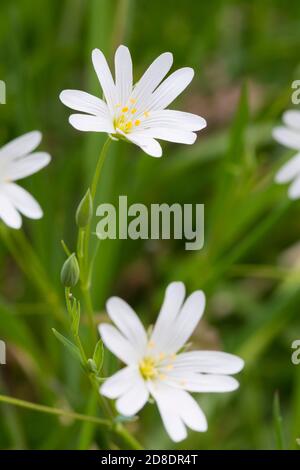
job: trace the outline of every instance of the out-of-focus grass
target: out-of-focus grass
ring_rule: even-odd
[[[214,1],[208,2],[181,1],[42,0],[35,2],[2,0],[0,22],[0,78],[7,83],[7,105],[0,107],[1,119],[0,138],[1,144],[22,133],[37,128],[45,134],[42,146],[54,156],[49,168],[23,182],[42,203],[45,215],[41,221],[25,222],[25,230],[40,260],[27,247],[17,266],[3,241],[0,245],[1,294],[0,299],[0,337],[8,343],[8,364],[1,368],[0,392],[48,405],[99,416],[98,408],[80,369],[51,333],[53,327],[68,334],[63,315],[63,294],[59,281],[59,272],[64,256],[60,243],[62,238],[74,246],[76,236],[74,213],[91,177],[104,136],[78,133],[67,124],[68,112],[57,99],[63,88],[83,89],[98,94],[100,90],[91,63],[90,52],[98,46],[112,59],[115,46],[123,42],[131,47],[137,79],[152,59],[165,50],[173,51],[176,67],[187,65],[195,68],[195,79],[178,104],[207,118],[209,127],[192,147],[165,145],[162,160],[151,159],[132,146],[120,142],[111,146],[97,198],[98,203],[115,201],[121,193],[138,202],[200,202],[205,204],[205,248],[199,252],[186,252],[179,242],[144,243],[123,240],[101,242],[95,266],[93,298],[100,320],[106,298],[113,294],[123,295],[149,324],[155,317],[165,288],[169,280],[180,279],[186,282],[188,289],[203,288],[209,297],[205,319],[194,336],[194,347],[220,348],[240,354],[246,359],[240,390],[230,395],[200,396],[199,401],[208,415],[209,429],[206,434],[191,433],[177,448],[276,448],[276,441],[273,399],[275,391],[279,391],[284,444],[293,448],[300,433],[300,368],[290,363],[291,342],[299,336],[300,275],[296,265],[299,248],[284,266],[278,265],[282,253],[298,241],[300,232],[299,203],[287,203],[286,188],[275,187],[272,182],[276,167],[291,154],[272,142],[271,130],[283,110],[290,106],[290,83],[299,76],[300,6],[298,0],[271,2]],[[40,414],[1,404],[0,448],[84,448],[96,445],[102,448],[110,445],[105,432],[98,426]],[[154,405],[147,405],[138,421],[129,425],[147,448],[176,448],[166,436]],[[16,247],[25,242],[20,237],[5,230],[3,240]],[[107,353],[107,373],[118,365]]]

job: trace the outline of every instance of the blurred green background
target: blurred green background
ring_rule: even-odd
[[[0,145],[32,129],[40,129],[44,136],[41,148],[53,156],[51,166],[22,182],[41,203],[45,214],[41,221],[25,221],[24,230],[34,249],[34,253],[24,237],[1,227],[0,254],[0,338],[7,342],[7,364],[0,367],[0,393],[51,406],[100,415],[100,411],[89,400],[89,385],[78,365],[52,334],[52,326],[68,336],[68,330],[64,323],[63,291],[59,280],[60,268],[65,258],[60,242],[62,238],[74,249],[76,240],[75,210],[91,178],[105,136],[76,132],[67,122],[69,111],[59,102],[58,95],[65,88],[82,89],[100,96],[101,91],[91,64],[91,49],[100,47],[112,63],[116,46],[123,42],[131,48],[137,79],[157,55],[167,50],[174,53],[174,68],[187,65],[195,68],[195,79],[178,101],[178,108],[205,116],[209,124],[193,146],[165,144],[162,160],[152,159],[135,147],[121,142],[111,145],[96,202],[114,202],[121,193],[134,202],[205,203],[205,247],[199,252],[185,252],[183,242],[106,241],[101,244],[95,266],[93,298],[99,320],[103,319],[105,300],[114,293],[124,297],[149,325],[155,318],[167,285],[172,279],[185,281],[188,291],[202,287],[208,298],[206,313],[193,338],[193,348],[221,349],[241,355],[246,361],[246,368],[239,376],[241,388],[232,394],[197,396],[208,418],[209,429],[205,434],[189,433],[189,438],[176,446],[168,439],[154,405],[147,405],[136,422],[127,425],[147,449],[260,449],[281,448],[281,433],[284,448],[297,448],[296,438],[300,438],[300,367],[291,364],[291,342],[300,338],[300,203],[288,201],[285,187],[274,186],[274,172],[292,153],[272,141],[271,131],[284,110],[291,107],[291,82],[300,77],[299,49],[300,41],[300,4],[298,0],[233,1],[127,0],[1,0],[0,31],[0,78],[7,83],[7,105],[1,105]],[[50,449],[109,448],[112,444],[103,430],[98,427],[0,404],[0,448]],[[104,374],[115,371],[119,364],[107,354]],[[280,398],[282,425],[273,404],[276,391]],[[83,314],[82,334],[89,349],[85,318]]]

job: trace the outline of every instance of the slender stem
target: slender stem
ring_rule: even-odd
[[[99,180],[101,172],[107,153],[107,151],[111,142],[111,138],[108,137],[103,146],[99,156],[94,176],[92,181],[91,190],[91,196],[93,201],[94,201]]]
[[[42,405],[19,399],[3,395],[0,395],[0,401],[7,404],[21,407],[35,411],[49,414],[68,417],[76,420],[93,422],[107,427],[111,428],[111,422],[105,419],[92,416],[89,416],[82,414],[57,408],[53,408],[45,405]]]
[[[96,329],[94,321],[94,310],[90,293],[90,289],[86,287],[86,285],[85,285],[83,286],[82,287],[82,293],[86,308],[88,322],[89,324],[91,335],[93,341],[95,344],[97,340]]]
[[[96,341],[96,331],[94,321],[94,311],[90,288],[92,264],[90,262],[90,256],[89,249],[91,233],[91,221],[85,229],[79,229],[77,244],[77,253],[81,274],[81,289],[86,309],[90,329],[91,333],[91,337],[94,342]],[[93,204],[95,199],[98,184],[103,166],[111,140],[109,137],[104,144],[100,153],[91,185],[91,197]]]
[[[127,449],[142,450],[143,448],[140,444],[126,429],[122,424],[117,424],[114,429],[116,433],[122,440],[126,446]]]
[[[119,436],[119,437],[129,449],[142,449],[141,445],[137,441],[120,423],[116,424],[114,422],[115,415],[106,398],[102,396],[99,392],[99,385],[95,375],[92,373],[87,373],[88,377],[93,389],[96,394],[99,404],[101,408],[107,416],[112,427],[112,431]],[[82,363],[85,365],[87,364],[87,356],[78,334],[74,334],[73,336],[77,346],[79,349],[81,356]],[[66,288],[65,291],[66,304],[67,308],[70,318],[72,318],[72,314],[71,293],[70,288]]]
[[[103,166],[111,140],[109,137],[104,144],[100,153],[96,167],[94,175],[91,186],[91,196],[93,204],[94,204],[97,188]],[[89,267],[89,247],[91,231],[91,221],[88,226],[86,231],[86,235],[84,241],[84,257]],[[89,286],[90,282],[90,276],[91,274],[88,268],[86,274],[87,272],[86,280]]]

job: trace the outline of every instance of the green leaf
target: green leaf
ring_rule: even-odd
[[[101,339],[97,342],[93,355],[93,361],[95,362],[98,372],[98,374],[101,370],[103,365],[104,357],[104,349],[102,340]]]
[[[80,352],[76,345],[69,340],[55,329],[53,327],[52,330],[57,339],[66,347],[73,356],[74,357],[81,362],[82,362],[81,359]]]

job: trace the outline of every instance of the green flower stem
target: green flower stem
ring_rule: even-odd
[[[121,438],[123,445],[125,445],[125,450],[129,449],[130,450],[143,450],[143,448],[140,444],[126,429],[122,424],[118,423],[115,427],[114,430],[118,437]]]
[[[73,335],[74,339],[77,346],[80,352],[81,357],[83,364],[87,364],[87,357],[84,350],[80,337],[78,333],[74,334]],[[65,297],[67,309],[67,310],[69,314],[71,320],[72,318],[72,311],[71,300],[72,296],[71,291],[69,287],[65,287]]]
[[[46,406],[4,395],[0,394],[0,402],[5,404],[19,407],[27,409],[34,411],[58,416],[62,416],[81,421],[93,423],[106,427],[119,437],[126,448],[135,450],[142,449],[141,445],[133,438],[121,424],[113,425],[115,424],[106,419],[93,416],[90,416],[74,412],[53,407]]]
[[[53,408],[48,406],[42,405],[19,399],[3,395],[0,395],[0,401],[7,404],[16,406],[21,407],[35,411],[45,413],[59,416],[63,416],[77,420],[83,421],[87,421],[111,428],[111,422],[105,419],[92,416],[89,416],[82,414],[57,408]]]
[[[80,228],[79,230],[77,244],[77,255],[79,263],[81,275],[81,289],[86,309],[87,316],[93,342],[96,342],[96,330],[94,320],[94,311],[90,289],[92,270],[92,265],[90,262],[90,256],[89,249],[91,233],[91,221],[86,228]],[[111,140],[109,137],[104,144],[100,153],[91,185],[91,197],[93,204],[95,199],[98,184],[103,166]]]
[[[107,152],[111,141],[108,137],[103,146],[99,156],[94,175],[91,186],[91,197],[93,205],[94,206],[95,199],[97,188],[101,174],[102,168],[107,155]],[[90,287],[91,274],[89,266],[89,248],[91,232],[91,221],[86,230],[84,241],[84,259],[86,264],[85,279],[88,287]]]
[[[116,424],[114,421],[115,417],[115,413],[114,413],[105,397],[102,396],[99,392],[99,384],[97,379],[94,373],[88,372],[88,378],[93,388],[94,394],[95,392],[100,406],[108,418],[109,422],[110,422],[112,431],[119,437],[124,444],[126,448],[133,449],[142,449],[141,445],[138,442],[120,423]],[[75,342],[80,352],[81,360],[84,367],[87,372],[88,370],[88,357],[81,342],[78,332],[72,335]],[[66,304],[68,312],[70,319],[72,319],[72,305],[71,300],[72,296],[70,288],[65,288],[65,294]]]

